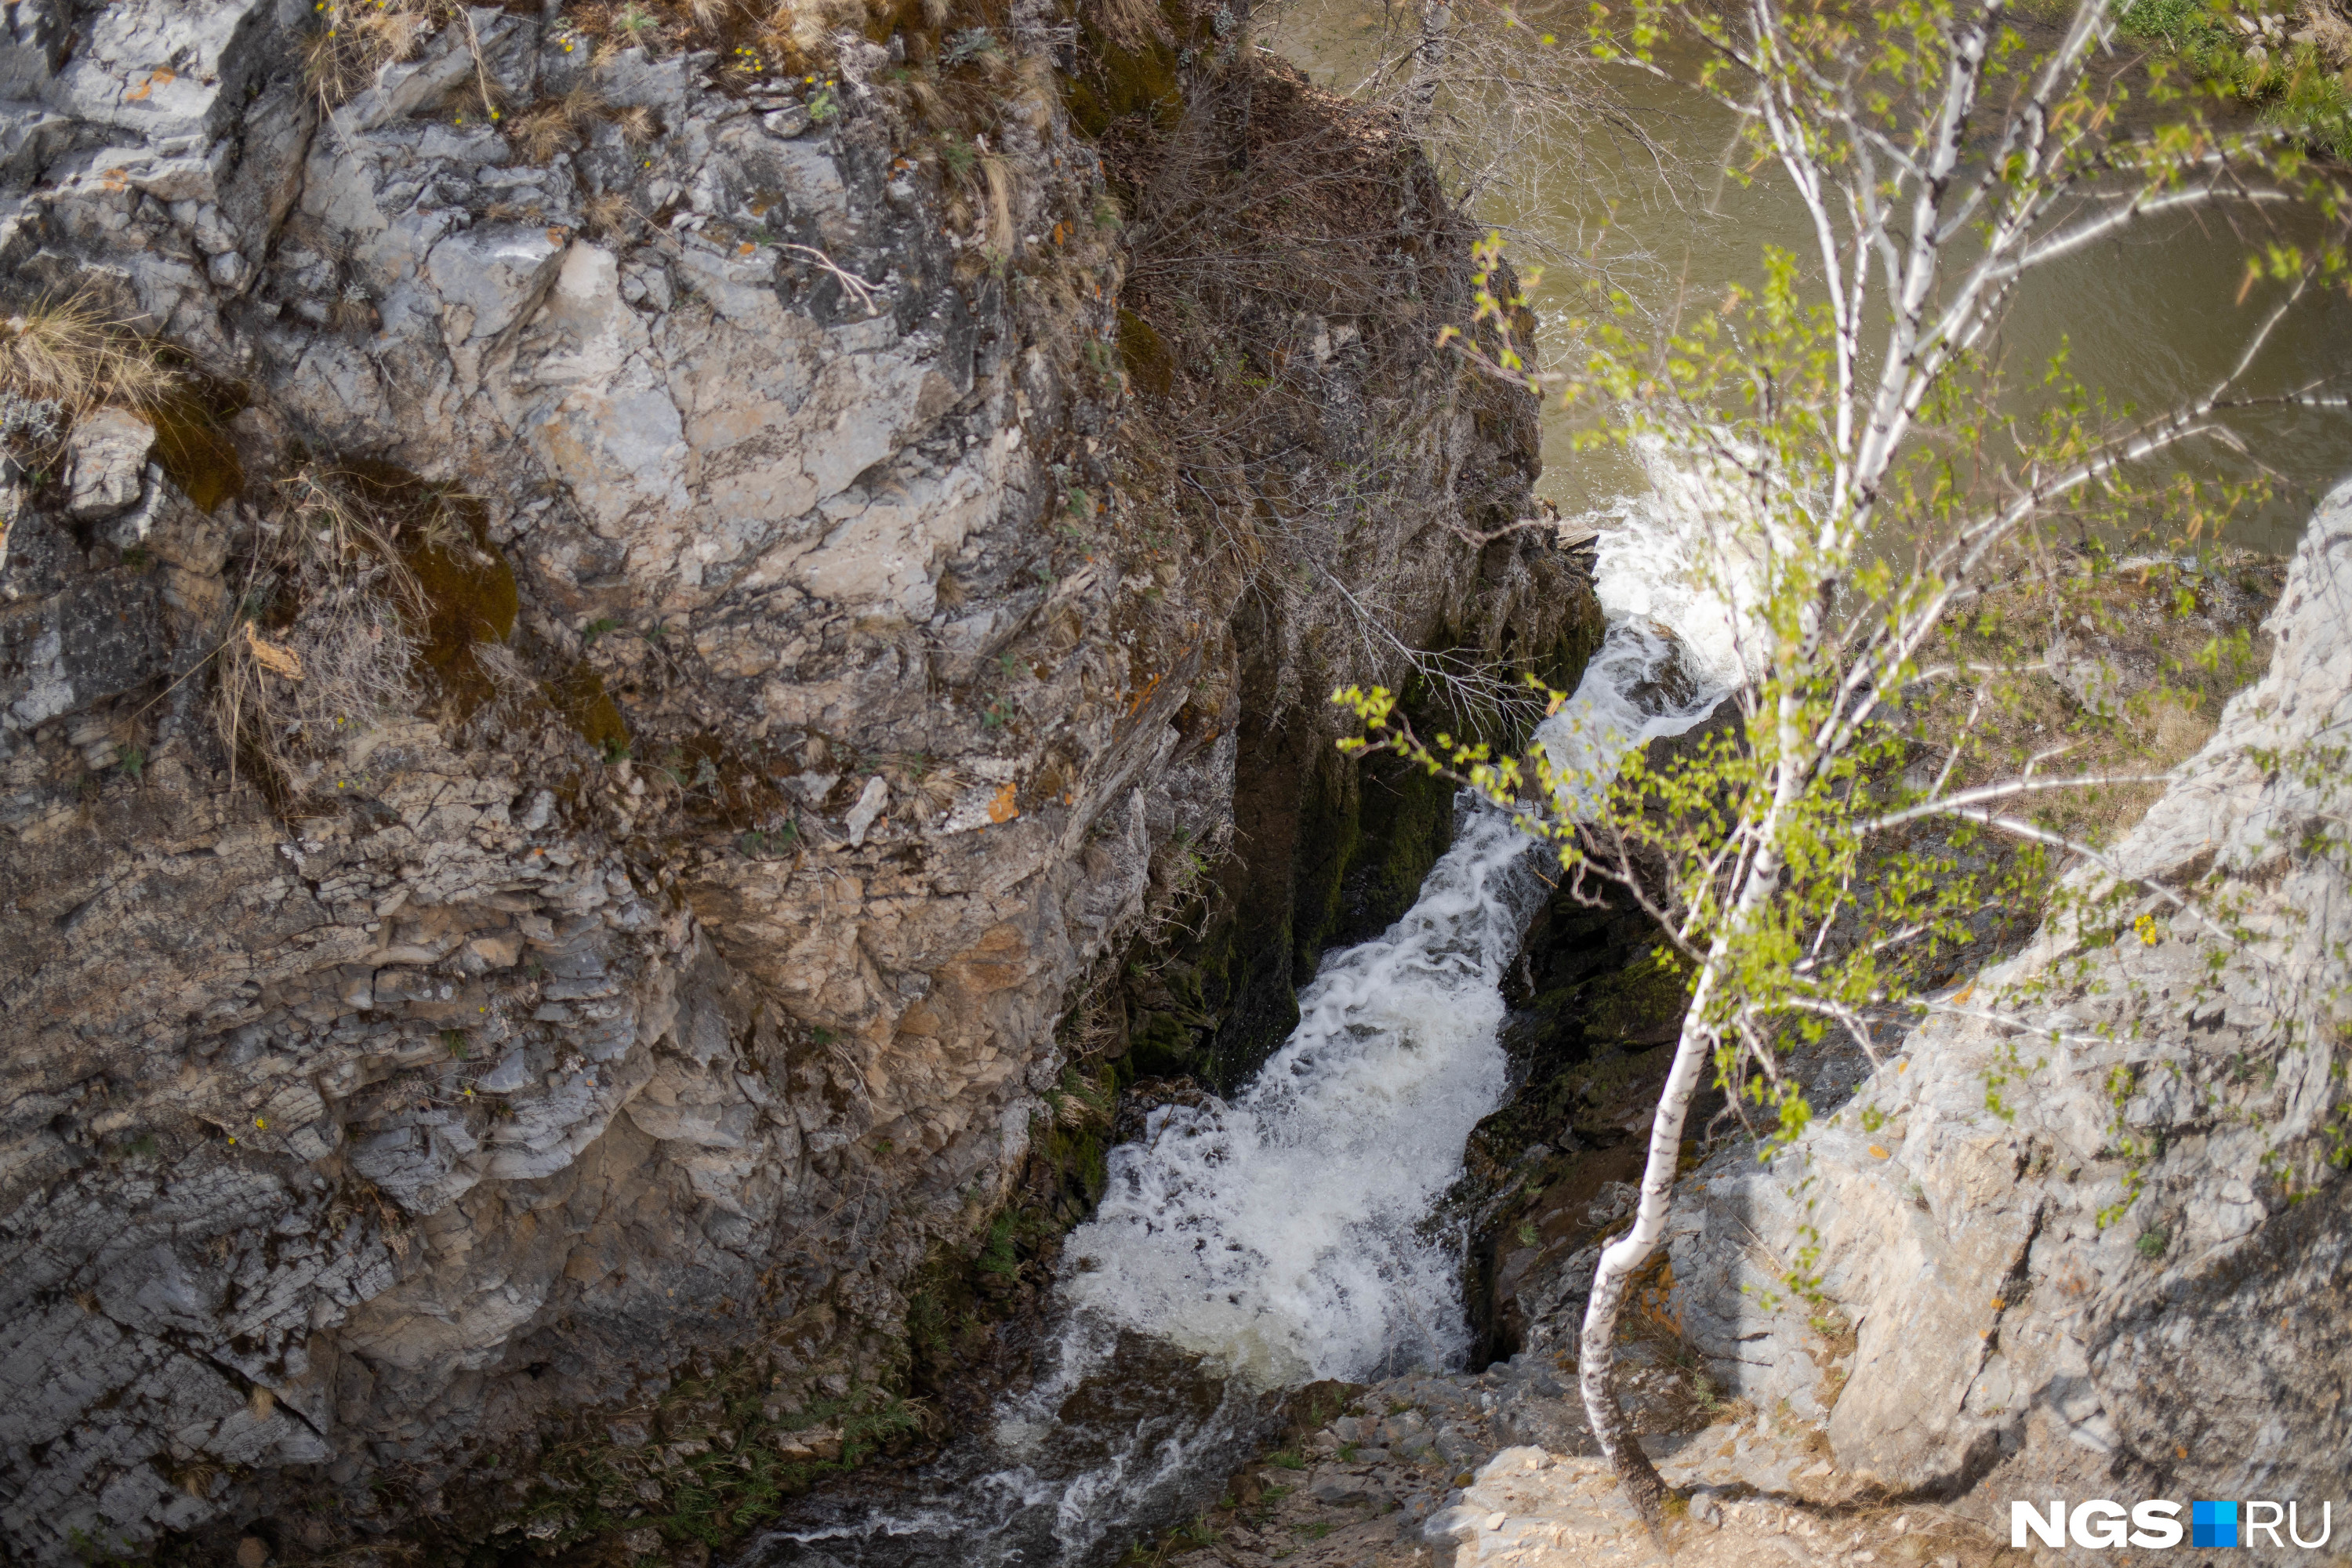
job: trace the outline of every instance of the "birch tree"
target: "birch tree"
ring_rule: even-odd
[[[2345,284],[2337,183],[2274,132],[2209,122],[2187,87],[2116,52],[2121,0],[2079,0],[2069,16],[2018,17],[2000,0],[1693,5],[1633,0],[1593,32],[1601,57],[1682,79],[1737,115],[1746,174],[1784,180],[1805,216],[1806,247],[1764,254],[1761,284],[1700,302],[1661,335],[1621,297],[1571,325],[1581,362],[1548,375],[1509,335],[1522,300],[1483,300],[1486,331],[1454,338],[1483,369],[1560,395],[1587,415],[1588,440],[1634,445],[1680,471],[1695,493],[1705,573],[1734,618],[1739,725],[1669,766],[1634,753],[1613,777],[1582,776],[1556,740],[1510,758],[1444,735],[1416,736],[1386,690],[1340,691],[1367,725],[1357,750],[1391,750],[1483,791],[1555,849],[1569,886],[1639,901],[1687,978],[1688,1004],[1652,1123],[1635,1218],[1601,1251],[1580,1342],[1580,1387],[1594,1436],[1654,1526],[1669,1492],[1632,1434],[1617,1393],[1613,1347],[1629,1288],[1663,1239],[1694,1099],[1711,1081],[1769,1151],[1801,1133],[1812,1110],[1783,1059],[1791,1046],[1838,1033],[1874,1058],[1891,1031],[1919,1019],[1957,963],[1980,957],[2001,918],[2063,898],[2060,868],[2101,864],[2100,833],[2066,804],[2157,788],[2162,770],[2080,734],[2036,746],[2001,729],[2002,702],[2055,657],[1997,634],[1992,607],[2022,604],[2060,629],[2128,534],[2193,542],[2245,497],[2244,488],[2180,478],[2189,444],[2228,439],[2232,412],[2266,404],[2340,405],[2327,386],[2257,389],[2263,353],[2315,291]],[[2062,258],[2189,212],[2239,226],[2250,256],[2244,289],[2183,307],[2243,318],[2242,352],[2206,387],[2138,413],[2074,382],[2061,358],[2011,376],[1995,349],[2011,305]],[[2171,888],[2078,894],[2074,917],[2095,923],[2152,891],[2226,932],[2230,916]]]

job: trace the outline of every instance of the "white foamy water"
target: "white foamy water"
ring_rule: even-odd
[[[1734,483],[1704,478],[1675,460],[1654,440],[1636,447],[1650,488],[1621,498],[1576,520],[1579,525],[1598,530],[1594,582],[1597,596],[1612,623],[1645,623],[1665,629],[1681,645],[1686,667],[1704,683],[1726,688],[1759,662],[1753,616],[1761,589],[1761,569],[1746,502]],[[1593,687],[1589,675],[1580,692]]]
[[[988,1426],[923,1469],[813,1501],[756,1544],[748,1560],[762,1568],[1076,1565],[1108,1562],[1132,1541],[1195,1513],[1265,1428],[1267,1392],[1323,1377],[1365,1379],[1415,1364],[1457,1365],[1468,1347],[1459,1238],[1427,1233],[1433,1205],[1460,1173],[1467,1136],[1507,1092],[1500,982],[1547,888],[1536,873],[1541,854],[1506,815],[1466,795],[1458,806],[1456,837],[1406,915],[1380,938],[1327,956],[1300,998],[1301,1022],[1250,1084],[1229,1100],[1155,1110],[1144,1137],[1113,1150],[1105,1199],[1066,1242],[1056,1312],[1028,1387],[1003,1399]],[[1556,764],[1588,781],[1563,793],[1570,809],[1614,774],[1627,749],[1698,723],[1742,666],[1738,574],[1721,569],[1700,487],[1665,485],[1604,519],[1598,580],[1612,626],[1571,700],[1536,732]]]
[[[1144,1138],[1113,1151],[1108,1191],[1094,1218],[1071,1236],[1061,1292],[1076,1309],[1155,1335],[1207,1357],[1263,1387],[1373,1374],[1383,1368],[1451,1363],[1467,1347],[1455,1248],[1415,1233],[1441,1193],[1458,1174],[1468,1132],[1498,1105],[1506,1085],[1499,980],[1545,888],[1528,869],[1528,842],[1500,813],[1472,806],[1410,911],[1381,938],[1328,956],[1300,997],[1301,1022],[1249,1087],[1228,1103],[1155,1110]]]
[[[1382,937],[1327,957],[1299,1000],[1302,1018],[1286,1044],[1233,1101],[1155,1110],[1145,1138],[1113,1152],[1108,1189],[1094,1218],[1072,1236],[1059,1291],[1076,1310],[1163,1339],[1262,1387],[1328,1377],[1364,1379],[1410,1364],[1450,1365],[1468,1346],[1456,1245],[1421,1233],[1435,1201],[1459,1174],[1468,1133],[1499,1105],[1507,1085],[1499,982],[1548,887],[1532,873],[1530,843],[1506,815],[1465,795],[1455,844],[1427,877],[1415,906]],[[1629,749],[1700,723],[1743,663],[1740,594],[1751,578],[1723,519],[1735,515],[1720,493],[1654,462],[1652,493],[1627,500],[1603,531],[1596,577],[1612,626],[1573,695],[1534,735],[1566,779],[1560,804],[1575,813],[1612,780]]]
[[[1698,724],[1759,659],[1755,611],[1760,593],[1760,566],[1736,487],[1700,477],[1669,460],[1661,447],[1653,442],[1639,448],[1651,488],[1577,519],[1580,526],[1596,530],[1594,588],[1611,626],[1570,703],[1538,727],[1533,737],[1556,770],[1559,807],[1566,815],[1581,816],[1617,775],[1626,753],[1654,739],[1683,733]]]

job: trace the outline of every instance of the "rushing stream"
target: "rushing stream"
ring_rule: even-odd
[[[1408,912],[1380,938],[1327,956],[1300,998],[1301,1020],[1285,1045],[1231,1101],[1157,1109],[1143,1137],[1113,1150],[1106,1197],[1066,1246],[1053,1323],[1030,1386],[1003,1403],[990,1424],[928,1467],[814,1500],[757,1545],[751,1561],[763,1565],[1084,1564],[1108,1560],[1132,1540],[1196,1513],[1262,1432],[1273,1393],[1320,1378],[1369,1379],[1416,1366],[1458,1366],[1468,1348],[1459,1237],[1428,1237],[1422,1223],[1460,1171],[1466,1137],[1507,1091],[1500,982],[1545,891],[1529,841],[1505,815],[1466,795],[1457,805],[1457,832]],[[1627,746],[1690,727],[1711,707],[1716,683],[1677,706],[1664,700],[1663,663],[1727,647],[1727,627],[1685,588],[1663,518],[1629,507],[1601,542],[1600,579],[1615,624],[1573,700],[1537,732],[1561,766],[1606,777]]]
[[[1311,1381],[1457,1364],[1467,1352],[1460,1237],[1428,1234],[1433,1205],[1459,1174],[1466,1136],[1507,1093],[1499,982],[1544,891],[1528,843],[1500,814],[1465,797],[1454,839],[1408,913],[1380,938],[1324,957],[1288,1041],[1232,1100],[1156,1110],[1142,1138],[1114,1150],[1105,1199],[1066,1245],[1054,1311],[1031,1383],[931,1465],[811,1498],[748,1554],[756,1568],[939,1564],[1095,1565],[1199,1510],[1265,1432],[1276,1393]],[[1557,762],[1606,778],[1626,747],[1694,724],[1739,666],[1730,608],[1694,566],[1706,500],[1684,477],[1566,454],[1566,429],[1548,412],[1546,491],[1599,532],[1596,582],[1612,627],[1572,701],[1538,731]],[[2165,391],[2200,383],[2235,353],[2234,307],[2186,317],[2162,307],[2192,289],[2229,300],[2243,245],[2233,236],[2185,229],[2083,259],[2016,319],[2011,348],[2040,355],[2068,341],[2085,380]],[[1718,296],[1726,279],[1753,274],[1760,243],[1800,239],[1790,205],[1766,179],[1689,203],[1634,204],[1615,216],[1660,293]],[[1320,80],[1344,90],[1361,71],[1384,16],[1341,0],[1299,0],[1269,32]],[[2279,519],[2301,515],[2298,490],[2336,476],[2342,441],[2312,439],[2303,415],[2275,414],[2244,434],[2287,482],[2278,506],[2238,524],[2243,542],[2284,548]],[[1654,136],[1718,165],[1723,127],[1697,107],[1643,86],[1633,105]],[[2298,380],[2347,336],[2340,301],[2277,351],[2273,379]],[[1669,707],[1660,666],[1678,657],[1701,685],[1697,698]],[[1553,212],[1513,215],[1569,239],[1586,219],[1571,198]]]

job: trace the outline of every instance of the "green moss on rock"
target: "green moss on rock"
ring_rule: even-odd
[[[560,681],[550,686],[547,693],[568,723],[589,743],[608,757],[625,754],[631,743],[630,731],[617,706],[605,689],[602,677],[584,658],[576,662]]]

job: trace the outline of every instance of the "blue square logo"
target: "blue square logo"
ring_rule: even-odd
[[[2194,1501],[2191,1508],[2192,1546],[2201,1549],[2238,1547],[2238,1504],[2234,1501]]]

